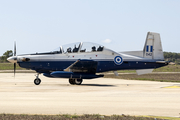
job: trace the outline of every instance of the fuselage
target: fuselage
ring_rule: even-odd
[[[135,56],[118,53],[115,52],[111,50],[104,48],[104,50],[102,51],[90,52],[86,52],[80,53],[82,52],[70,53],[49,53],[31,54],[27,55],[17,56],[17,61],[20,67],[21,67],[34,70],[38,72],[39,73],[48,73],[54,71],[62,71],[68,67],[76,61],[80,59],[86,60],[90,60],[97,61],[98,65],[97,63],[96,73],[110,71],[121,70],[144,69],[148,69],[152,68],[152,69],[164,66],[165,64],[160,64],[155,62],[159,60],[157,60],[149,59]],[[120,61],[122,63],[118,64],[116,62],[116,56],[118,56],[122,58]],[[28,58],[30,60],[26,61],[23,61],[24,58]]]

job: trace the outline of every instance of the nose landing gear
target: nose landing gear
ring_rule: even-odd
[[[41,79],[39,79],[39,72],[36,76],[36,80],[35,78],[34,83],[35,85],[39,85],[41,83]]]

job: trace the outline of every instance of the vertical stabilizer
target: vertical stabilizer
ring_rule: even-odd
[[[160,34],[158,33],[148,32],[147,35],[145,45],[143,51],[143,56],[144,58],[155,59],[160,60],[164,60],[164,57],[161,43]]]

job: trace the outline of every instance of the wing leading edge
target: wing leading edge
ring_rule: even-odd
[[[97,61],[89,60],[77,60],[77,61],[70,65],[68,68],[64,69],[64,71],[68,72],[72,72],[77,73],[75,72],[82,73],[88,73],[95,74],[96,72],[98,62]]]

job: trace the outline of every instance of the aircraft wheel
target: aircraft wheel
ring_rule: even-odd
[[[75,84],[77,85],[81,85],[81,84],[83,80],[81,79],[75,79]]]
[[[75,79],[70,78],[69,81],[70,84],[73,85],[75,84]]]
[[[39,85],[41,82],[42,81],[38,78],[37,77],[34,81],[35,86],[36,85]]]

